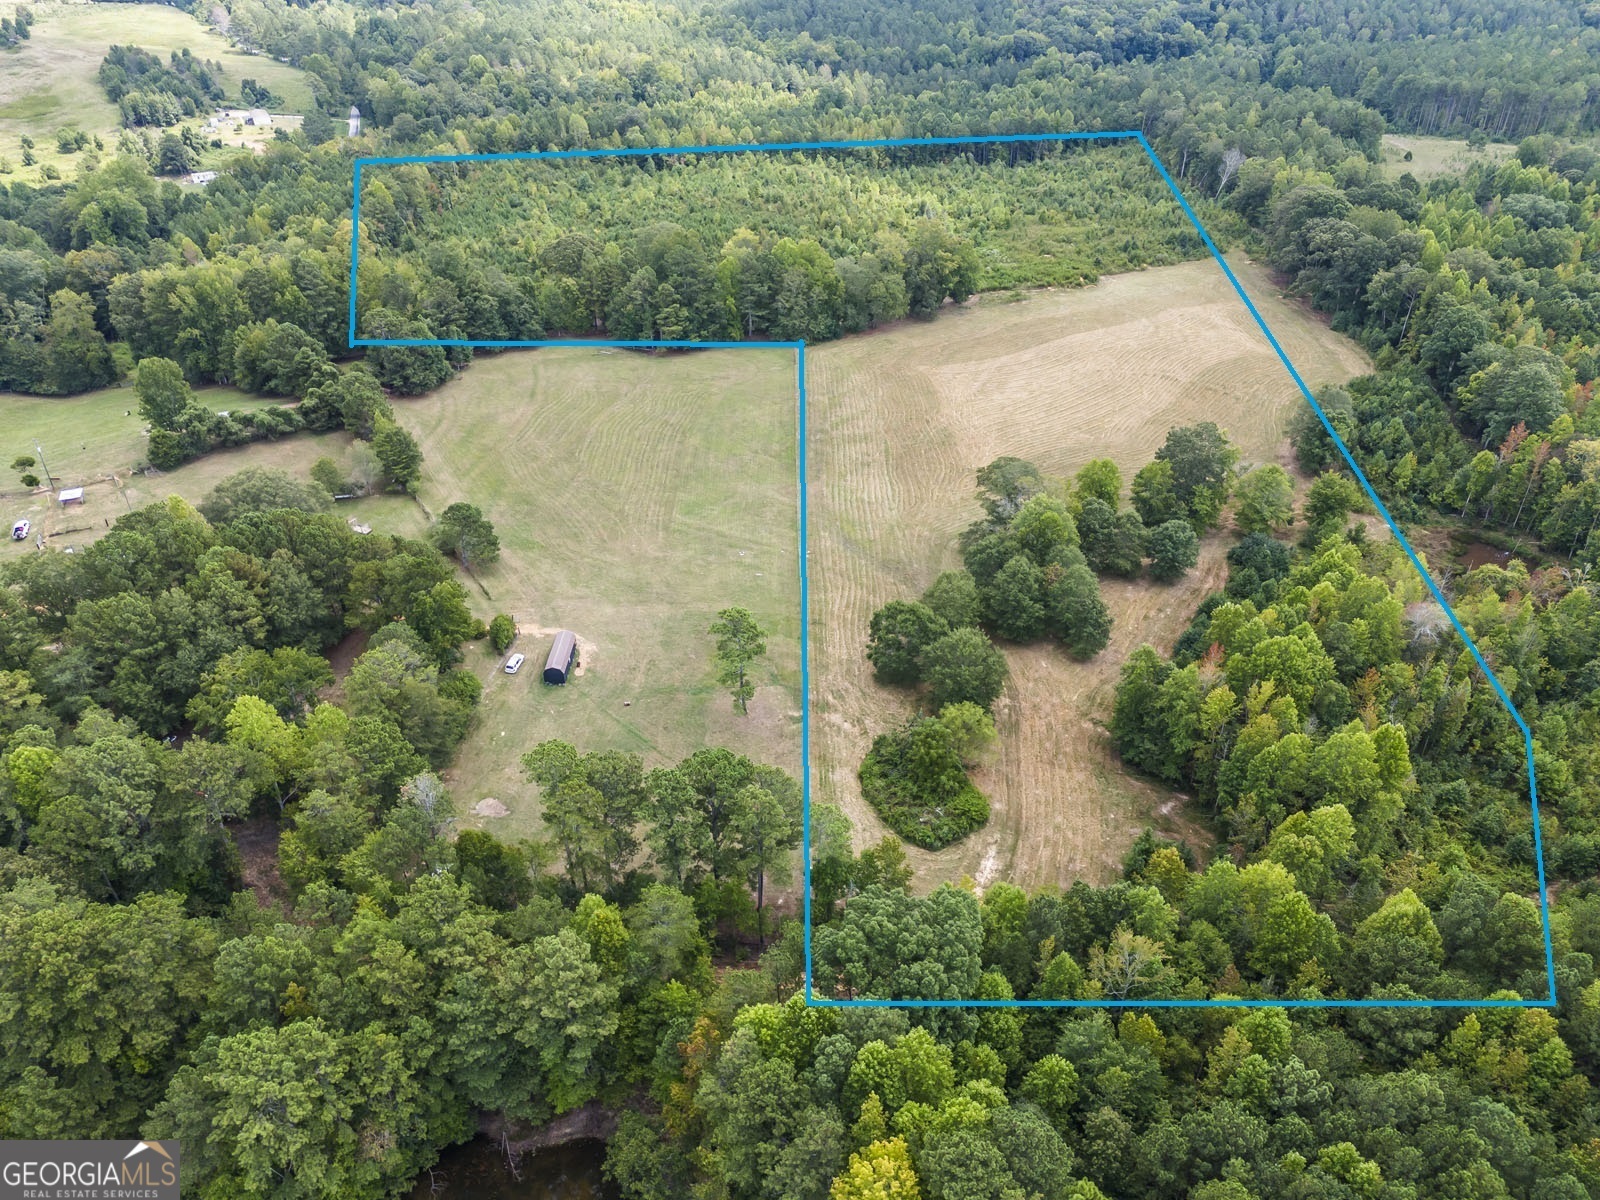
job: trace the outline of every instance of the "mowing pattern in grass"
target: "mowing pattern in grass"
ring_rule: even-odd
[[[448,775],[461,812],[492,796],[512,809],[491,828],[509,836],[537,831],[537,798],[521,776],[518,757],[543,739],[563,738],[587,750],[611,748],[640,752],[651,766],[676,761],[701,746],[716,745],[799,772],[796,390],[793,352],[704,352],[660,356],[586,349],[523,352],[483,358],[431,397],[397,404],[398,418],[419,437],[427,461],[421,499],[435,513],[457,499],[479,504],[501,538],[502,560],[478,576],[491,598],[473,591],[481,616],[508,611],[523,631],[512,647],[540,667],[555,629],[572,629],[579,637],[581,670],[565,687],[545,687],[536,669],[507,677],[480,643],[467,659],[486,681],[480,718]],[[748,718],[737,715],[727,691],[715,683],[710,625],[719,608],[748,607],[770,635]]]
[[[1057,475],[1071,473],[1092,457],[1116,458],[1127,476],[1151,458],[1170,426],[1214,419],[1232,434],[1247,461],[1288,461],[1284,424],[1302,400],[1215,266],[1207,261],[1112,277],[1085,291],[1034,294],[1022,303],[977,305],[927,324],[821,346],[808,354],[810,452],[814,798],[838,802],[856,823],[860,841],[877,840],[884,828],[862,799],[855,773],[873,738],[909,715],[903,694],[874,684],[863,651],[870,613],[889,599],[919,592],[942,570],[958,567],[955,534],[972,519],[973,471],[1002,454],[1018,455]],[[1088,664],[1074,663],[1053,646],[1007,647],[1012,680],[996,708],[1000,753],[973,780],[992,803],[987,827],[941,853],[908,850],[923,888],[970,873],[982,884],[1000,877],[1025,887],[1112,879],[1121,856],[1145,823],[1203,841],[1170,795],[1120,772],[1103,730],[1120,664],[1144,640],[1167,648],[1187,623],[1200,599],[1225,578],[1224,540],[1209,539],[1196,570],[1174,587],[1105,579],[1102,593],[1116,620],[1110,646]],[[1313,386],[1368,369],[1360,350],[1280,298],[1263,271],[1241,261],[1236,268],[1293,360]]]

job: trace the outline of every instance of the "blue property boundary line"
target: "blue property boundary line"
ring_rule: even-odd
[[[805,1003],[815,1006],[933,1008],[997,1007],[1010,1008],[1259,1008],[1512,1008],[1555,1007],[1557,996],[1550,911],[1544,864],[1532,731],[1351,453],[1142,131],[1033,133],[639,148],[623,148],[358,158],[354,161],[349,294],[349,347],[424,346],[491,348],[592,347],[712,349],[794,349],[796,356],[798,435],[802,786],[803,827]],[[1523,735],[1531,808],[1548,996],[1542,999],[1346,999],[930,1000],[840,999],[816,996],[812,988],[813,942],[811,889],[809,607],[807,522],[806,345],[803,341],[730,341],[579,339],[509,340],[358,338],[356,305],[362,170],[366,166],[439,165],[490,162],[893,148],[1133,140],[1143,150],[1336,447]]]

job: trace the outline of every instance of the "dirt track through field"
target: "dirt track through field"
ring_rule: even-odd
[[[1037,293],[1017,303],[989,302],[886,333],[821,346],[808,354],[811,627],[814,797],[839,804],[856,825],[858,845],[875,841],[886,830],[861,798],[855,773],[872,738],[911,712],[908,694],[874,685],[863,652],[869,614],[891,598],[914,598],[941,571],[959,566],[955,535],[979,515],[972,472],[1002,454],[1028,458],[1050,474],[1069,475],[1094,456],[1115,458],[1127,479],[1152,456],[1171,426],[1215,419],[1241,449],[1244,462],[1288,461],[1285,425],[1301,400],[1267,342],[1212,263],[1198,262],[1108,278],[1084,291]],[[981,885],[1000,878],[1028,887],[1114,878],[1122,854],[1145,824],[1202,843],[1207,835],[1169,794],[1121,771],[1104,732],[1122,662],[1144,640],[1168,650],[1205,594],[1223,583],[1228,538],[1207,539],[1199,567],[1174,587],[1109,580],[1102,587],[1115,621],[1111,645],[1086,665],[1046,645],[1006,648],[1012,679],[996,710],[1001,748],[975,779],[992,801],[992,820],[980,832],[939,854],[908,848],[922,888],[970,874]],[[1242,262],[1234,266],[1302,376],[1313,388],[1369,369],[1362,352],[1301,308],[1281,299],[1263,270]]]

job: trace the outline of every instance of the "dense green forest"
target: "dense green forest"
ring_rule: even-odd
[[[1081,285],[1106,270],[1182,261],[1202,246],[1137,147],[1061,154],[1052,146],[981,147],[972,157],[928,165],[914,153],[880,152],[715,156],[617,161],[495,164],[470,168],[368,167],[363,180],[362,222],[374,245],[362,248],[357,320],[368,330],[395,319],[390,312],[417,313],[434,336],[487,340],[562,333],[713,340],[761,335],[815,342],[910,316],[929,317],[948,297],[962,302],[974,291],[1022,286]]]
[[[1126,0],[1089,4],[696,0],[679,6],[436,0],[405,5],[211,0],[236,44],[305,70],[317,99],[302,128],[229,158],[206,188],[179,186],[216,83],[204,61],[115,47],[100,78],[134,132],[81,156],[74,179],[0,183],[0,389],[65,397],[134,376],[158,468],[258,438],[345,427],[372,446],[375,473],[404,490],[421,467],[391,399],[432,390],[471,359],[468,350],[348,350],[351,161],[357,156],[1089,129],[1141,129],[1216,236],[1255,255],[1374,354],[1375,371],[1320,399],[1394,514],[1515,545],[1523,557],[1449,579],[1451,602],[1534,735],[1556,989],[1553,1008],[1139,1009],[1148,999],[1544,999],[1548,986],[1522,735],[1405,558],[1362,519],[1365,502],[1319,422],[1297,423],[1294,453],[1314,481],[1297,503],[1276,466],[1243,475],[1215,428],[1180,429],[1128,486],[1104,461],[1060,482],[1009,459],[989,467],[961,570],[884,609],[862,636],[861,670],[924,692],[929,710],[873,747],[888,815],[908,794],[894,781],[930,768],[980,823],[963,771],[993,732],[983,711],[1005,683],[983,629],[1088,656],[1105,644],[1095,577],[1181,576],[1201,536],[1229,538],[1227,575],[1170,654],[1146,646],[1124,663],[1109,730],[1124,766],[1185,795],[1219,840],[1208,850],[1142,836],[1111,887],[915,889],[898,840],[859,846],[838,810],[812,811],[813,993],[824,998],[1112,1000],[1121,1008],[825,1008],[803,1003],[802,933],[791,921],[770,944],[769,882],[795,879],[797,785],[782,772],[711,746],[670,764],[559,741],[526,747],[523,765],[549,819],[545,839],[512,845],[458,826],[441,776],[477,710],[477,622],[453,564],[432,544],[351,532],[317,488],[253,472],[193,507],[175,500],[130,513],[80,552],[17,555],[0,579],[0,1136],[179,1136],[187,1188],[214,1199],[396,1195],[491,1111],[533,1123],[594,1103],[619,1116],[605,1170],[628,1200],[1133,1200],[1576,1200],[1600,1196],[1599,602],[1588,573],[1600,551],[1600,153],[1600,5],[1550,0]],[[360,329],[370,336],[840,336],[986,290],[1069,284],[1202,252],[1138,153],[997,145],[968,151],[371,170],[362,196]],[[1422,181],[1377,165],[1384,131],[1513,140],[1515,157]],[[292,403],[250,414],[212,414],[189,387],[224,380]],[[0,23],[0,69],[49,25]],[[339,680],[327,654],[347,637],[366,639]]]

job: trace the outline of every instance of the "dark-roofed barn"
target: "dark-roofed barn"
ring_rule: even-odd
[[[553,645],[544,668],[543,679],[546,684],[565,684],[576,660],[576,637],[571,631],[561,630],[556,634]]]

